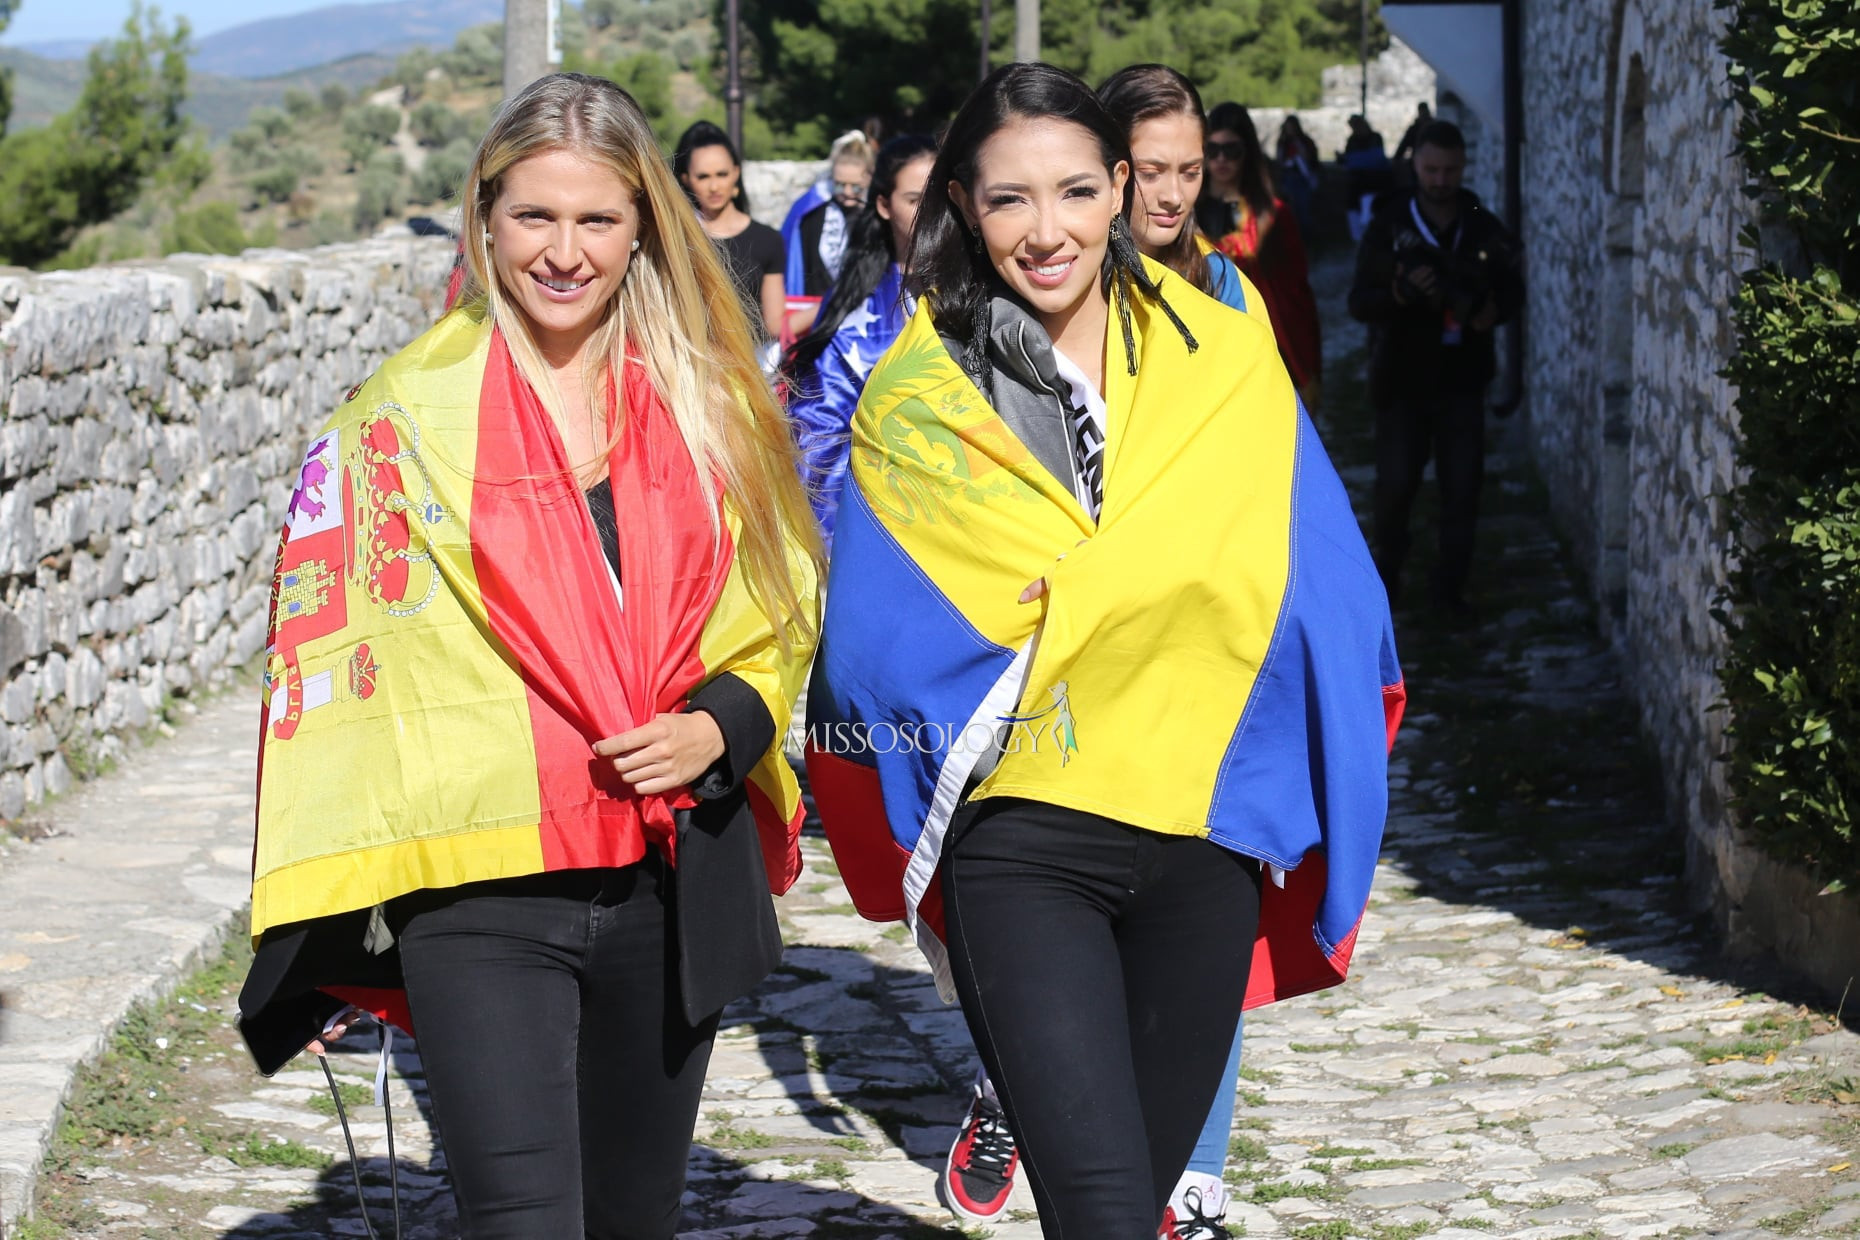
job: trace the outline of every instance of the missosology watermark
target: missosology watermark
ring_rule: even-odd
[[[972,719],[961,723],[919,721],[864,723],[843,722],[804,724],[797,722],[786,737],[788,751],[798,756],[807,749],[832,755],[855,758],[883,754],[981,755],[1056,752],[1063,767],[1080,751],[1078,732],[1070,703],[1068,682],[1063,680],[1048,688],[1051,704],[1028,713],[996,716],[993,720]]]
[[[844,722],[802,724],[791,725],[786,741],[787,750],[798,755],[808,748],[835,756],[858,757],[878,754],[923,753],[938,755],[1037,752],[1047,749],[1064,753],[1061,730],[1052,718],[1031,720],[1013,719],[948,723],[933,721],[871,724]]]

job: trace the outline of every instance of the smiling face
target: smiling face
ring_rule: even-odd
[[[1133,127],[1130,139],[1136,182],[1136,199],[1131,218],[1132,231],[1141,250],[1156,257],[1177,240],[1188,221],[1203,182],[1204,155],[1200,120],[1183,113],[1144,120]]]
[[[683,181],[695,198],[700,211],[713,218],[722,213],[734,199],[741,171],[732,159],[728,149],[720,145],[697,147],[691,152]]]
[[[490,257],[501,288],[523,315],[538,346],[553,365],[565,365],[578,358],[582,347],[604,318],[626,272],[640,222],[634,191],[609,167],[570,150],[559,149],[533,155],[506,170],[489,214]]]
[[[903,262],[909,251],[912,233],[929,175],[934,163],[934,157],[927,153],[898,168],[893,184],[892,192],[875,200],[874,206],[879,216],[889,224],[894,254],[899,262]]]
[[[954,181],[949,192],[968,223],[979,226],[988,261],[1004,281],[1053,329],[1053,320],[1066,318],[1087,300],[1104,301],[1099,281],[1112,219],[1120,209],[1130,169],[1122,161],[1108,171],[1097,137],[1079,124],[1046,118],[1014,118],[984,142],[977,153],[973,194]]]

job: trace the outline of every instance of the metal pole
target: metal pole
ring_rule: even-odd
[[[1369,13],[1368,0],[1359,0],[1359,54],[1361,66],[1361,77],[1359,111],[1367,120],[1367,97],[1369,54]]]
[[[740,158],[743,151],[743,123],[742,108],[744,94],[741,79],[740,48],[740,0],[727,0],[726,9],[727,43],[727,78],[725,91],[727,133]]]
[[[1015,59],[1021,63],[1040,60],[1040,0],[1015,0],[1016,26],[1015,49]]]
[[[505,0],[503,89],[505,98],[513,97],[529,84],[549,72],[548,49],[549,25],[548,0]]]
[[[992,27],[992,0],[980,0],[979,80],[985,79],[991,70],[990,58]]]

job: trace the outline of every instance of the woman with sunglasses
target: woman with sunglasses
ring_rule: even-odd
[[[821,647],[810,692],[809,767],[816,803],[854,903],[869,916],[910,921],[946,995],[956,995],[1025,1161],[1047,1237],[1152,1237],[1217,1093],[1242,1005],[1339,982],[1368,895],[1386,811],[1386,732],[1402,697],[1385,597],[1342,488],[1297,403],[1268,332],[1143,257],[1131,235],[1131,153],[1122,127],[1082,81],[1049,65],[1025,62],[994,71],[962,107],[945,136],[916,222],[908,286],[921,299],[911,322],[868,378],[853,423]]]
[[[1236,103],[1219,103],[1207,118],[1207,175],[1194,212],[1200,228],[1219,250],[1233,259],[1264,295],[1284,363],[1308,408],[1316,409],[1321,393],[1322,364],[1321,333],[1315,299],[1310,286],[1306,253],[1295,214],[1275,191],[1272,173],[1248,111]]]
[[[849,134],[835,145],[830,168],[829,199],[807,212],[799,222],[799,246],[803,270],[802,288],[788,290],[791,295],[818,298],[825,296],[840,274],[854,218],[865,204],[874,171],[874,150],[863,134]]]

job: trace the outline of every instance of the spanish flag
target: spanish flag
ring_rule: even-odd
[[[564,869],[629,865],[655,846],[673,860],[673,816],[691,794],[639,796],[590,750],[593,743],[682,708],[693,692],[721,673],[735,674],[759,694],[783,736],[811,650],[781,650],[733,555],[739,515],[714,479],[700,479],[669,412],[640,366],[628,363],[617,387],[624,428],[608,462],[619,526],[621,575],[610,568],[550,417],[514,365],[504,340],[480,307],[457,308],[354,391],[308,447],[289,506],[273,586],[257,813],[252,932],[375,905],[409,891]],[[771,887],[783,892],[799,874],[800,794],[777,740],[747,780]],[[789,559],[802,599],[816,606],[810,561],[797,546]]]
[[[944,833],[963,798],[1011,796],[1075,808],[1151,831],[1204,837],[1270,866],[1248,1006],[1337,983],[1345,976],[1377,860],[1387,807],[1386,757],[1405,697],[1385,594],[1342,486],[1290,384],[1269,329],[1151,268],[1200,346],[1193,352],[1155,304],[1133,299],[1134,376],[1114,333],[1104,369],[1108,427],[1101,513],[1097,522],[1014,434],[943,345],[926,303],[872,373],[853,422],[850,473],[840,509],[822,639],[809,696],[808,767],[817,806],[855,905],[871,919],[908,919],[948,993],[937,870]],[[1017,601],[1024,586],[1044,576],[1049,591],[1038,604]]]

